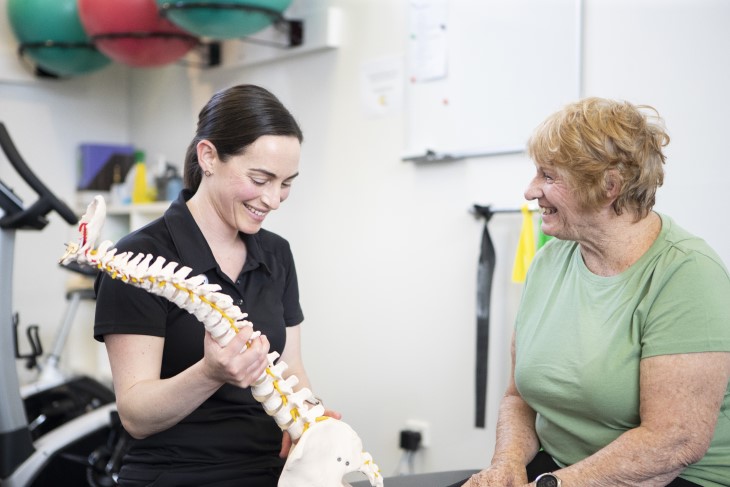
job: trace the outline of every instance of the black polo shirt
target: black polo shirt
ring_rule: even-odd
[[[240,234],[247,246],[247,258],[242,272],[234,282],[220,270],[207,243],[184,202],[193,195],[184,190],[163,216],[120,240],[117,245],[118,252],[130,251],[160,256],[191,268],[190,277],[204,273],[210,283],[221,285],[221,292],[230,295],[258,330],[267,336],[273,351],[282,352],[286,338],[286,327],[300,324],[303,320],[294,261],[288,242],[277,235],[263,229],[254,235]],[[214,463],[222,467],[227,462],[255,467],[280,466],[281,431],[274,421],[253,398],[249,390],[226,384],[176,426],[142,440],[135,441],[127,460],[135,463],[151,465],[201,465]],[[94,337],[101,341],[106,334],[138,334],[165,337],[160,375],[163,379],[174,376],[203,358],[204,326],[192,315],[164,299],[101,274],[96,283],[97,298]]]

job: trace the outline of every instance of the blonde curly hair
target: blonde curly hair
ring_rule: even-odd
[[[589,210],[596,209],[606,202],[608,190],[618,183],[618,195],[613,203],[614,212],[619,216],[625,211],[633,213],[637,221],[649,214],[655,203],[656,191],[663,183],[665,156],[662,150],[669,142],[670,138],[665,130],[664,121],[653,107],[645,105],[636,106],[628,102],[591,97],[570,104],[550,116],[537,127],[528,142],[528,152],[531,158],[539,164],[556,170],[573,190],[583,208]]]

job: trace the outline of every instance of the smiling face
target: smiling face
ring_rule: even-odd
[[[542,224],[541,228],[544,234],[567,240],[581,241],[595,224],[596,212],[585,210],[580,203],[567,181],[556,168],[536,163],[536,174],[529,184],[525,191],[525,199],[530,200],[536,200],[542,212]]]
[[[213,145],[206,140],[199,142],[199,158],[203,170],[213,174],[209,177],[204,177],[199,190],[211,206],[220,221],[226,226],[244,233],[253,234],[259,231],[263,222],[270,211],[278,209],[281,203],[288,197],[292,182],[298,174],[300,154],[300,143],[296,137],[266,135],[260,137],[253,143],[248,146],[243,154],[233,156],[224,162],[219,159]]]
[[[647,216],[655,203],[656,190],[663,182],[665,156],[662,149],[670,140],[664,128],[663,121],[652,107],[593,97],[589,97],[567,105],[548,117],[535,129],[528,142],[528,153],[532,160],[538,162],[538,175],[537,180],[541,178],[540,171],[546,168],[561,171],[563,176],[569,175],[572,201],[578,201],[588,216],[605,211],[605,203],[610,202],[614,216],[629,214],[637,221]],[[540,199],[536,192],[528,189],[532,199]]]

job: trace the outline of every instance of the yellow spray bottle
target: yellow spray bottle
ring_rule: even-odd
[[[150,189],[147,183],[147,178],[145,158],[145,153],[142,151],[135,151],[135,172],[132,193],[132,203],[135,204],[148,203],[154,200],[150,194]]]

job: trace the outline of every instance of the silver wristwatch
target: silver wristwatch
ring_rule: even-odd
[[[545,473],[540,475],[536,479],[536,487],[561,487],[562,483],[560,479],[552,473]]]

